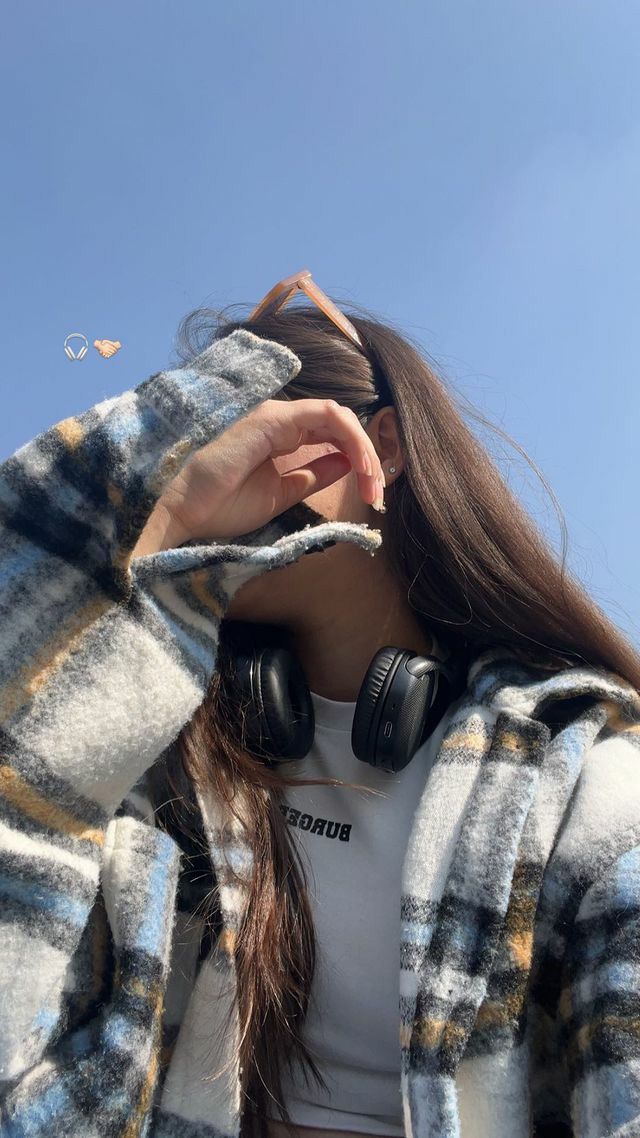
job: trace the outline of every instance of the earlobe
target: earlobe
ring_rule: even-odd
[[[400,468],[402,464],[397,460],[383,463],[383,470],[385,477],[385,486],[389,486],[395,479],[395,476],[401,472]]]

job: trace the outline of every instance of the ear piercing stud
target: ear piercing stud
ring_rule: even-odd
[[[389,473],[392,474],[396,472],[396,469],[395,465],[390,465],[389,469]]]

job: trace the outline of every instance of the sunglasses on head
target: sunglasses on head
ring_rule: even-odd
[[[277,283],[251,313],[248,319],[253,320],[265,315],[277,313],[300,291],[315,303],[322,311],[361,351],[365,349],[360,337],[354,326],[312,279],[311,271],[305,269]]]
[[[377,408],[395,403],[385,376],[370,349],[363,344],[361,337],[354,326],[312,279],[311,271],[305,269],[284,279],[274,286],[253,310],[248,318],[248,322],[255,320],[264,315],[277,313],[300,291],[315,303],[321,310],[351,341],[367,358],[373,370],[374,383],[378,394]],[[371,411],[367,418],[375,412]]]

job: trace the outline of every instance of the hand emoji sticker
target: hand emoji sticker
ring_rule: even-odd
[[[113,341],[106,339],[95,339],[93,345],[98,351],[102,357],[107,359],[112,357],[121,347],[121,342],[117,341]]]

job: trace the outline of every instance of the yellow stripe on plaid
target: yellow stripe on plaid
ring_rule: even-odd
[[[69,451],[74,451],[85,438],[85,433],[82,425],[76,417],[72,416],[59,422],[54,428]]]
[[[105,834],[102,829],[90,826],[85,822],[46,799],[36,791],[10,766],[4,764],[0,769],[0,794],[29,817],[43,825],[72,837],[93,842],[99,846],[104,846]]]
[[[34,659],[30,661],[28,666],[19,671],[16,679],[0,691],[0,721],[7,721],[26,703],[30,702],[61,668],[74,649],[85,630],[114,605],[114,601],[106,597],[96,597],[76,613],[62,626],[57,629],[55,635],[41,647]]]
[[[155,1025],[153,1051],[148,1064],[145,1080],[141,1090],[139,1098],[126,1127],[122,1132],[122,1138],[138,1138],[150,1107],[159,1069],[160,1033],[160,1026],[164,1005],[164,996],[162,990],[158,990],[153,1014]]]
[[[445,751],[452,750],[456,750],[461,748],[468,749],[478,753],[483,753],[489,740],[488,735],[483,731],[458,731],[449,735],[442,740],[441,750]]]
[[[221,621],[224,614],[223,609],[216,597],[211,592],[209,586],[210,572],[205,568],[193,571],[190,577],[190,585],[195,596],[202,606],[211,612],[214,617]]]
[[[458,1046],[460,1042],[466,1040],[467,1036],[466,1030],[449,1020],[440,1020],[429,1018],[424,1018],[415,1020],[411,1034],[411,1042],[432,1051],[437,1047],[446,1051]]]

